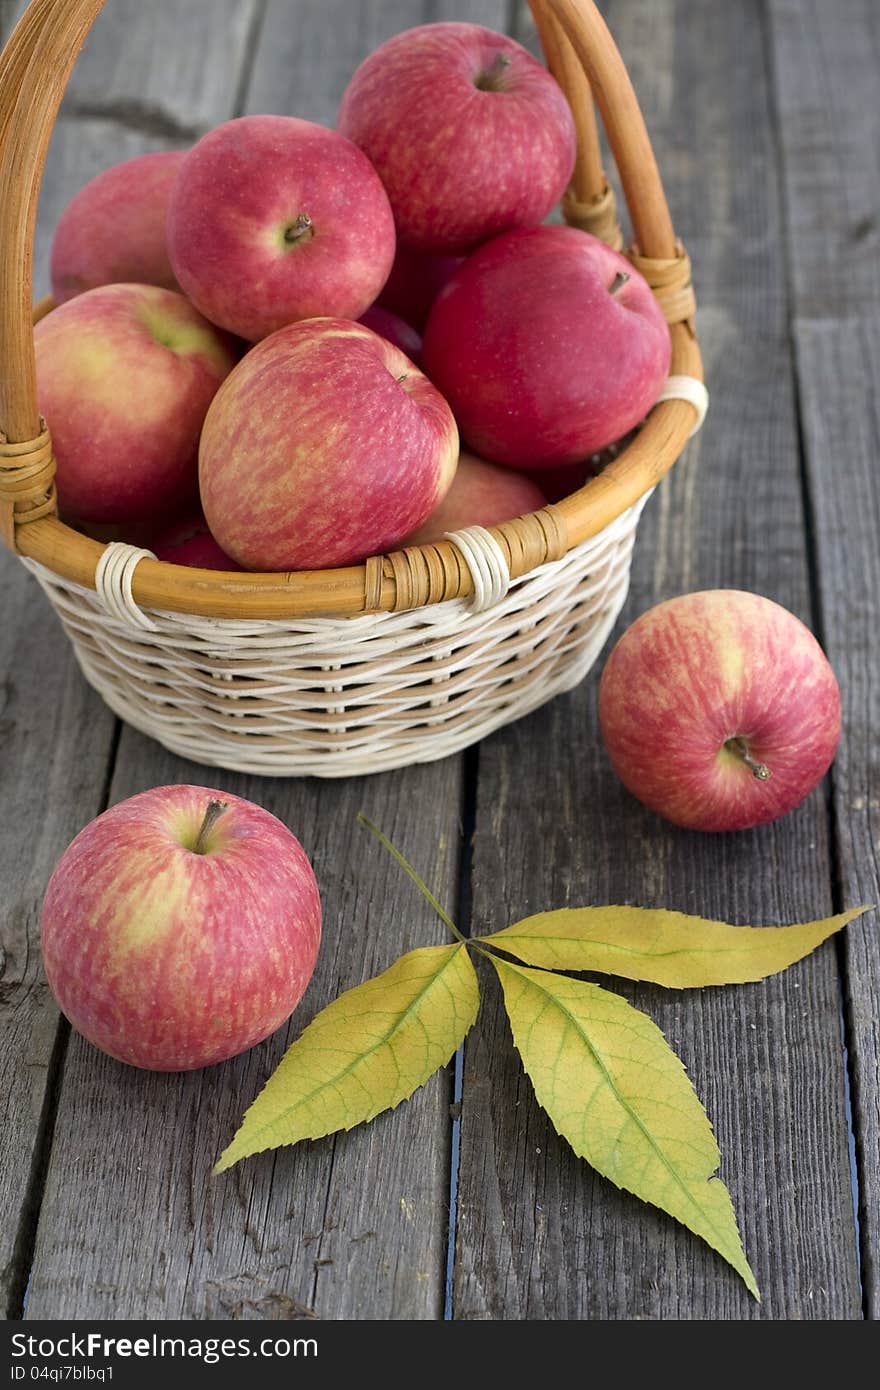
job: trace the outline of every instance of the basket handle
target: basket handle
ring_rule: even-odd
[[[37,518],[54,512],[54,468],[49,441],[38,413],[32,321],[32,262],[37,203],[48,144],[70,72],[82,43],[105,0],[32,0],[0,56],[0,364],[0,529],[4,539],[12,540],[15,512]]]
[[[645,258],[674,259],[677,254],[677,243],[659,172],[642,113],[627,70],[609,30],[593,0],[529,0],[551,68],[565,91],[577,119],[581,162],[575,176],[583,175],[588,150],[593,183],[582,190],[575,181],[572,188],[596,198],[603,190],[596,186],[595,168],[602,168],[592,102],[583,98],[584,76],[594,94],[619,172],[639,251]],[[557,65],[552,55],[561,47],[564,60]]]
[[[617,214],[616,199],[604,169],[591,87],[585,71],[566,33],[550,10],[545,0],[530,0],[530,6],[549,69],[565,93],[574,118],[577,140],[576,160],[570,185],[563,199],[563,211],[567,222],[600,238],[617,250],[622,250],[624,240]]]

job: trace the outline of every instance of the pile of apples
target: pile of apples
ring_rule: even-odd
[[[161,559],[210,568],[282,571],[347,565],[396,546],[431,541],[466,524],[491,525],[534,510],[584,482],[591,457],[636,427],[656,401],[670,366],[670,333],[648,285],[622,256],[580,230],[543,224],[570,181],[577,149],[573,119],[563,93],[547,70],[514,40],[476,25],[440,22],[400,33],[368,57],[348,83],[335,131],[291,116],[258,115],[232,120],[207,133],[190,151],[145,155],[108,169],[79,192],[60,219],[52,247],[53,310],[35,331],[39,402],[54,438],[60,515],[87,533],[149,545]]]

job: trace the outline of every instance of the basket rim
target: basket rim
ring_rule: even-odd
[[[672,345],[671,374],[704,378],[694,327],[688,257],[675,236],[645,124],[623,61],[593,0],[529,0],[549,65],[570,101],[578,131],[579,160],[565,209],[571,221],[591,209],[600,211],[605,241],[620,235],[600,158],[591,90],[600,109],[624,188],[636,238],[627,253],[646,277],[669,322]],[[132,576],[132,597],[137,606],[209,617],[250,618],[341,616],[422,606],[473,594],[473,577],[461,549],[446,540],[372,557],[358,565],[320,570],[262,573],[203,570],[143,557]],[[511,578],[518,578],[600,532],[650,490],[676,462],[694,426],[695,407],[678,398],[656,404],[635,437],[601,473],[561,501],[487,529],[505,556]],[[8,182],[16,144],[17,126],[36,99],[27,86],[51,52],[64,53],[63,70],[41,113],[50,130],[70,66],[103,0],[63,0],[64,17],[53,20],[46,0],[32,0],[7,49],[7,79],[17,58],[20,89],[12,94],[0,165],[0,191]],[[6,500],[5,537],[17,552],[68,579],[94,590],[96,569],[107,546],[66,526],[54,513],[50,474],[49,497]],[[23,378],[0,395],[11,420],[34,415],[33,344],[0,324],[0,334],[9,338]],[[28,150],[37,188],[45,147]],[[50,296],[33,308],[32,323],[53,308]],[[35,204],[17,187],[18,200],[33,219]],[[23,279],[29,292],[30,263],[26,255]],[[26,43],[34,49],[25,66]]]

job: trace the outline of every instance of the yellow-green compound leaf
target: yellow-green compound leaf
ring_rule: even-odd
[[[556,970],[600,972],[674,988],[689,988],[757,981],[782,970],[803,957],[868,908],[859,907],[833,917],[800,925],[760,928],[734,926],[672,911],[625,906],[571,908],[536,914],[482,940],[509,953],[529,965]]]
[[[596,985],[492,959],[501,981],[515,1044],[538,1099],[558,1131],[579,1155],[615,1184],[670,1214],[709,1244],[731,1264],[757,1299],[759,1291],[743,1250],[730,1194],[715,1173],[721,1159],[710,1123],[683,1066],[655,1024],[620,997]]]
[[[245,1157],[267,1149],[315,1138],[365,1122],[409,1097],[452,1057],[475,1020],[480,1002],[477,979],[465,945],[454,945],[417,949],[403,956],[383,974],[341,995],[314,1019],[291,1047],[247,1113],[236,1136],[218,1161],[214,1172],[221,1172]]]

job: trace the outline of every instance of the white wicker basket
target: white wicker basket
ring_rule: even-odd
[[[38,415],[30,302],[33,223],[46,146],[74,58],[104,0],[32,0],[0,59],[0,459],[0,536],[24,559],[58,612],[86,677],[118,715],[178,753],[201,762],[260,774],[340,776],[386,769],[452,754],[581,680],[602,647],[625,598],[636,525],[647,495],[674,462],[706,409],[688,258],[675,236],[648,137],[625,67],[592,0],[530,0],[550,66],[569,98],[579,135],[578,163],[563,207],[567,219],[617,246],[622,239],[613,197],[602,169],[591,90],[595,93],[626,194],[635,239],[627,254],[651,285],[671,327],[673,377],[640,432],[600,474],[563,501],[486,531],[474,527],[445,541],[372,558],[348,569],[296,574],[256,575],[185,569],[125,546],[99,544],[66,528],[56,516],[51,439]]]

